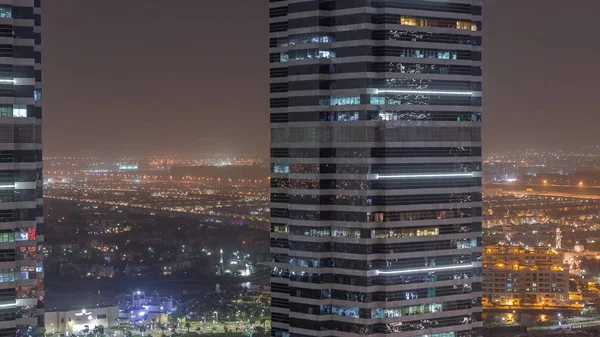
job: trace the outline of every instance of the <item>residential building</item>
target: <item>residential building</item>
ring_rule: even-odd
[[[564,263],[564,254],[548,247],[495,246],[485,246],[483,258],[484,263],[483,282],[483,305],[490,306],[521,307],[534,306],[550,307],[555,306],[567,306],[569,299],[569,268]]]

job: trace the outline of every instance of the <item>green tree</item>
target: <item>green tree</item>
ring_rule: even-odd
[[[255,326],[254,331],[254,335],[257,337],[267,337],[266,329],[264,327],[260,326]]]
[[[190,332],[191,324],[188,322],[186,322],[184,326],[187,330],[188,335]]]

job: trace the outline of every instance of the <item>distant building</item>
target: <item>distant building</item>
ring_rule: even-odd
[[[176,310],[176,307],[172,298],[165,296],[161,296],[156,294],[148,295],[143,291],[133,291],[132,293],[130,301],[126,301],[122,303],[121,308],[128,316],[131,320],[142,319],[146,319],[150,316],[154,317],[158,313],[170,313]]]
[[[89,277],[108,278],[112,278],[115,274],[115,270],[113,266],[107,266],[95,265],[88,271],[87,276]]]
[[[143,276],[147,276],[149,273],[150,268],[146,265],[140,264],[130,264],[126,266],[124,270],[124,274],[127,276],[139,276],[139,277]]]
[[[551,248],[543,247],[526,248],[518,246],[485,246],[484,251],[483,291],[484,296],[482,301],[484,305],[493,306],[519,307],[528,306],[563,306],[568,305],[569,295],[569,268],[563,264],[564,258],[563,254]]]
[[[174,261],[164,262],[157,265],[159,269],[160,274],[164,276],[169,276],[190,269],[191,261],[189,260],[182,260],[180,261]]]
[[[266,297],[270,296],[271,290],[271,289],[270,285],[253,284],[248,290],[247,293],[248,296],[255,297]]]
[[[119,308],[116,306],[105,307],[89,309],[62,311],[53,311],[44,313],[44,318],[47,332],[52,333],[66,334],[77,333],[88,330],[91,332],[95,327],[102,326],[108,328],[118,326]]]

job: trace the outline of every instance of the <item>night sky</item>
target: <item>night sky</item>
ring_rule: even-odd
[[[268,0],[51,0],[43,2],[44,124],[46,155],[75,155],[84,156],[171,154],[196,155],[209,152],[219,152],[242,156],[268,156]],[[599,143],[600,110],[600,40],[597,36],[597,14],[600,10],[600,0],[485,0],[484,45],[484,148],[486,152],[504,151],[534,147],[542,149],[569,148]]]

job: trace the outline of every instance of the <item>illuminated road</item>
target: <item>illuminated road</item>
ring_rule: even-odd
[[[525,194],[530,195],[540,195],[544,196],[563,197],[575,198],[586,199],[600,199],[600,195],[583,194],[579,194],[562,192],[555,192],[533,191],[502,191],[502,193],[514,195],[521,195]]]

